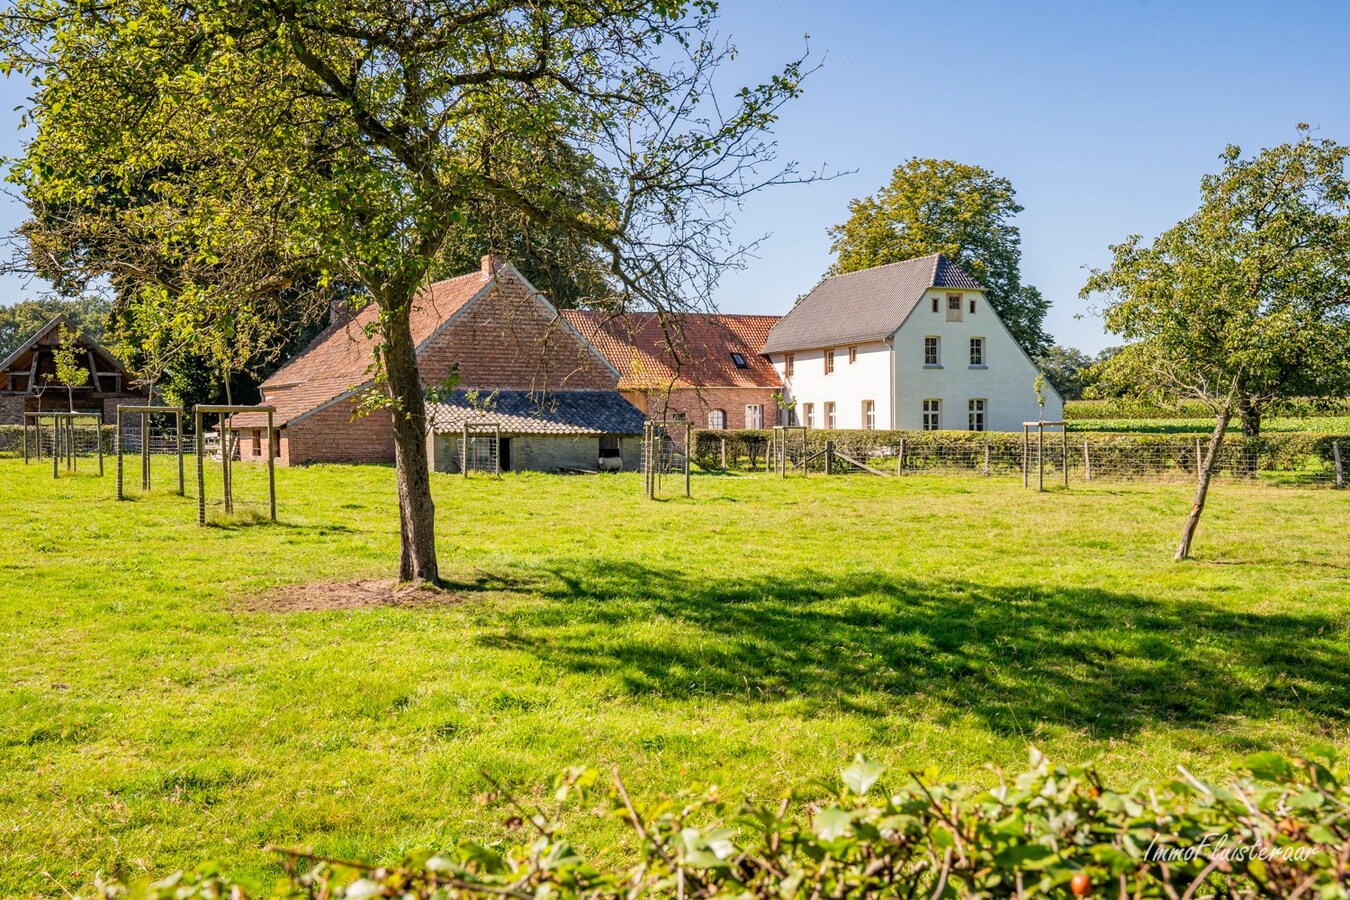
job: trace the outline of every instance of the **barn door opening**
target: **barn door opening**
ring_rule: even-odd
[[[511,464],[511,438],[501,438],[499,441],[499,462],[501,471],[510,471],[512,467]]]

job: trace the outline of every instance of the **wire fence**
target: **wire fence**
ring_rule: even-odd
[[[902,476],[926,474],[961,474],[985,477],[1043,477],[1047,484],[1063,481],[1066,471],[1070,482],[1108,481],[1195,482],[1209,439],[1185,435],[1097,434],[1046,432],[1042,442],[1034,430],[1026,441],[1021,433],[862,432],[818,430],[806,435],[806,453],[788,455],[792,461],[784,473],[778,440],[772,432],[699,431],[695,440],[695,462],[704,470],[756,471],[786,474],[858,474]],[[1228,436],[1221,447],[1213,473],[1216,478],[1255,480],[1277,484],[1344,487],[1350,460],[1350,436],[1292,433],[1254,439]]]

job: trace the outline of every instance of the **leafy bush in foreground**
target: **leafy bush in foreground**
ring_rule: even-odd
[[[900,897],[1018,897],[1035,894],[1134,897],[1346,898],[1350,893],[1350,789],[1327,764],[1260,753],[1248,760],[1249,776],[1223,788],[1189,776],[1155,789],[1110,790],[1092,767],[1058,768],[1035,756],[1031,770],[990,790],[934,782],[933,773],[914,775],[891,791],[881,790],[882,766],[861,757],[842,773],[842,786],[822,785],[830,800],[793,810],[789,799],[776,806],[728,803],[715,785],[677,799],[636,803],[616,775],[608,789],[608,810],[635,833],[640,851],[630,866],[601,869],[578,856],[565,839],[561,816],[571,800],[597,791],[601,782],[595,769],[573,769],[556,780],[556,810],[527,809],[511,800],[513,818],[531,837],[515,846],[488,846],[466,841],[450,852],[417,856],[398,866],[374,866],[282,850],[290,875],[290,896],[355,900],[374,898],[636,898],[641,896],[807,898],[877,895]],[[244,890],[216,874],[180,875],[138,888],[100,887],[103,898],[243,898]]]

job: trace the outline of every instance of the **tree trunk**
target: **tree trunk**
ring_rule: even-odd
[[[1191,546],[1198,523],[1204,508],[1214,466],[1232,415],[1231,403],[1226,402],[1220,411],[1200,469],[1198,481],[1192,509],[1187,519],[1181,541],[1174,556],[1174,561],[1183,561],[1189,557]]]
[[[425,403],[406,306],[403,311],[385,314],[383,358],[388,387],[393,404],[396,470],[399,503],[401,539],[399,577],[401,581],[423,581],[435,583],[439,581],[434,532],[434,504],[431,496],[426,441]]]

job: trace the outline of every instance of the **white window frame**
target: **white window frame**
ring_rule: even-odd
[[[719,408],[715,408],[708,411],[707,426],[709,430],[726,430],[728,425],[726,411]]]
[[[871,400],[862,400],[862,417],[864,430],[876,430],[876,420],[875,401]]]
[[[941,412],[942,402],[940,398],[927,398],[922,401],[922,431],[941,431]]]
[[[968,402],[968,430],[974,432],[983,432],[988,430],[988,401],[983,398],[971,398]]]
[[[930,335],[924,337],[923,363],[925,367],[941,367],[941,342],[939,336]],[[930,341],[932,351],[930,356]]]
[[[784,358],[784,371],[785,377],[791,377],[794,373],[795,354],[787,353]]]
[[[835,353],[834,349],[826,349],[823,354],[824,374],[829,375],[833,374],[835,370]]]
[[[850,365],[856,364],[858,352],[857,346],[850,346],[848,349],[848,361]]]
[[[810,428],[815,428],[814,416],[815,410],[815,403],[802,403],[803,419],[803,426]]]
[[[745,427],[748,429],[763,429],[764,425],[764,406],[761,404],[747,404],[745,407]]]
[[[971,368],[987,368],[987,343],[984,337],[970,337],[970,349],[969,364]]]
[[[824,429],[835,429],[837,426],[837,414],[835,401],[827,401],[823,403]]]

